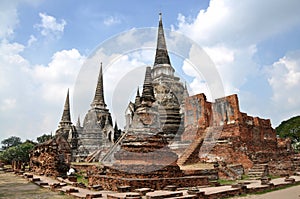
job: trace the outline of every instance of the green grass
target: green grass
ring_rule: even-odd
[[[220,179],[216,181],[222,185],[231,185],[237,182],[235,181],[237,180],[230,180],[224,179]]]
[[[245,174],[243,175],[242,176],[242,180],[247,180],[251,178],[247,175]]]
[[[272,175],[270,175],[266,176],[272,179],[282,178],[280,176]]]
[[[80,174],[76,174],[77,178],[77,182],[80,183],[82,183],[86,186],[88,186],[88,179],[85,178],[84,175]]]

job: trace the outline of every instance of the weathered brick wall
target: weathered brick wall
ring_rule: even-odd
[[[253,163],[266,163],[275,159],[278,160],[281,158],[273,154],[284,151],[290,151],[290,143],[287,141],[277,140],[275,131],[272,127],[269,119],[264,119],[257,117],[248,116],[247,114],[240,111],[238,98],[237,95],[232,95],[217,99],[216,99],[214,103],[209,102],[208,103],[204,94],[197,94],[186,99],[185,104],[185,131],[182,135],[182,140],[188,140],[192,141],[202,136],[207,138],[200,148],[198,157],[194,152],[186,162],[196,162],[200,160],[212,162],[219,160],[227,162],[229,164],[241,164],[246,168],[252,167]],[[206,152],[208,156],[203,156]]]
[[[117,191],[119,186],[129,186],[133,189],[140,188],[145,188],[145,187],[157,190],[160,190],[169,185],[174,185],[180,187],[192,187],[197,186],[208,185],[208,177],[196,176],[179,177],[173,178],[145,178],[141,179],[135,178],[126,178],[112,177],[104,175],[95,175],[90,178],[89,179],[89,184],[92,185],[101,185],[104,189],[109,190]]]

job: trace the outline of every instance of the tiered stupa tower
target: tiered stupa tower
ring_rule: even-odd
[[[186,88],[180,80],[181,79],[174,75],[175,69],[172,67],[167,48],[163,25],[162,20],[162,15],[160,12],[159,17],[159,21],[157,37],[157,44],[155,58],[153,67],[151,72],[152,74],[153,84],[155,97],[159,105],[160,121],[161,119],[162,129],[165,137],[169,140],[173,139],[176,134],[178,139],[183,130],[183,114],[184,112],[182,104],[183,103],[187,93],[188,93]]]
[[[139,105],[136,106],[133,116],[132,122],[124,138],[121,143],[120,149],[113,154],[115,159],[114,164],[105,166],[106,175],[90,176],[89,181],[100,185],[105,189],[117,190],[119,186],[130,186],[133,188],[138,188],[147,187],[155,189],[161,189],[171,184],[181,186],[194,186],[206,184],[208,183],[207,177],[197,176],[184,176],[184,172],[182,172],[176,162],[178,158],[177,154],[172,151],[168,146],[168,142],[166,138],[162,133],[159,114],[158,105],[154,93],[154,89],[152,84],[151,67],[147,67],[143,87],[143,91],[139,101]]]
[[[71,155],[70,160],[73,160],[74,157],[78,146],[78,133],[74,125],[72,124],[71,119],[70,109],[69,94],[69,90],[68,88],[67,95],[65,101],[63,112],[61,119],[61,120],[59,123],[58,129],[57,129],[55,134],[56,138],[61,136],[68,144],[67,148],[70,147],[71,151]]]
[[[94,98],[91,104],[91,108],[86,115],[83,122],[83,126],[82,130],[79,134],[79,145],[80,143],[79,150],[80,156],[86,156],[102,148],[106,148],[111,146],[113,142],[114,138],[114,131],[111,114],[110,113],[106,106],[104,98],[103,75],[102,68],[102,64],[101,62],[100,69],[96,89],[95,93]]]

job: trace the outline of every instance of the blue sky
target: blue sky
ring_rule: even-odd
[[[300,87],[300,2],[296,0],[283,1],[279,0],[246,0],[242,1],[230,0],[148,1],[133,0],[123,1],[80,1],[66,0],[62,1],[30,0],[2,0],[0,4],[0,118],[1,140],[12,135],[19,136],[23,139],[34,139],[44,133],[55,132],[60,119],[67,88],[70,88],[72,101],[76,101],[72,95],[77,77],[90,56],[97,49],[106,41],[113,41],[118,35],[142,28],[157,27],[158,21],[158,13],[162,11],[164,27],[192,40],[208,54],[218,72],[215,77],[220,76],[226,95],[238,93],[241,111],[264,118],[270,118],[274,128],[282,121],[300,113],[299,93]],[[154,56],[153,51],[138,51],[129,55],[122,56],[113,63],[117,66],[107,71],[104,81],[106,92],[105,97],[109,108],[113,110],[113,91],[115,85],[123,81],[115,79],[132,65],[139,71],[139,66],[151,63]],[[189,63],[192,57],[197,57],[196,51],[190,47],[186,57],[180,59],[172,54],[171,58],[173,65],[178,73],[187,83],[191,94],[203,92],[210,97],[210,86],[207,82],[208,77],[196,75],[194,70]],[[79,109],[77,103],[72,104],[72,116],[74,124],[79,114],[82,120],[89,107],[91,96],[87,96],[88,102]],[[121,116],[124,111],[119,109],[119,113],[112,112],[113,119],[122,122]],[[167,38],[167,45],[172,49],[175,44],[173,38]],[[130,91],[129,97],[123,100],[127,104],[135,91]],[[110,60],[104,52],[102,59],[107,64],[104,60]],[[91,81],[91,94],[95,90]],[[96,79],[98,70],[93,72],[96,76],[90,79]],[[155,46],[154,39],[149,45]]]

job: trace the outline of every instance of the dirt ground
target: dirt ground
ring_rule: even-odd
[[[6,173],[2,171],[0,171],[0,198],[11,199],[73,199],[73,197],[65,195],[62,194],[57,192],[53,192],[44,188],[42,188],[30,182],[29,182],[21,177],[16,176],[12,173]]]
[[[32,183],[21,177],[17,176],[12,173],[6,173],[0,170],[0,198],[11,199],[75,199],[71,196],[63,195],[62,193],[54,192],[44,188],[42,188]],[[300,199],[300,185],[264,194],[260,195],[251,195],[243,197],[233,197],[233,199],[284,199]]]
[[[298,186],[290,187],[288,188],[275,191],[260,195],[251,195],[243,197],[235,197],[232,199],[300,199],[300,185]]]

